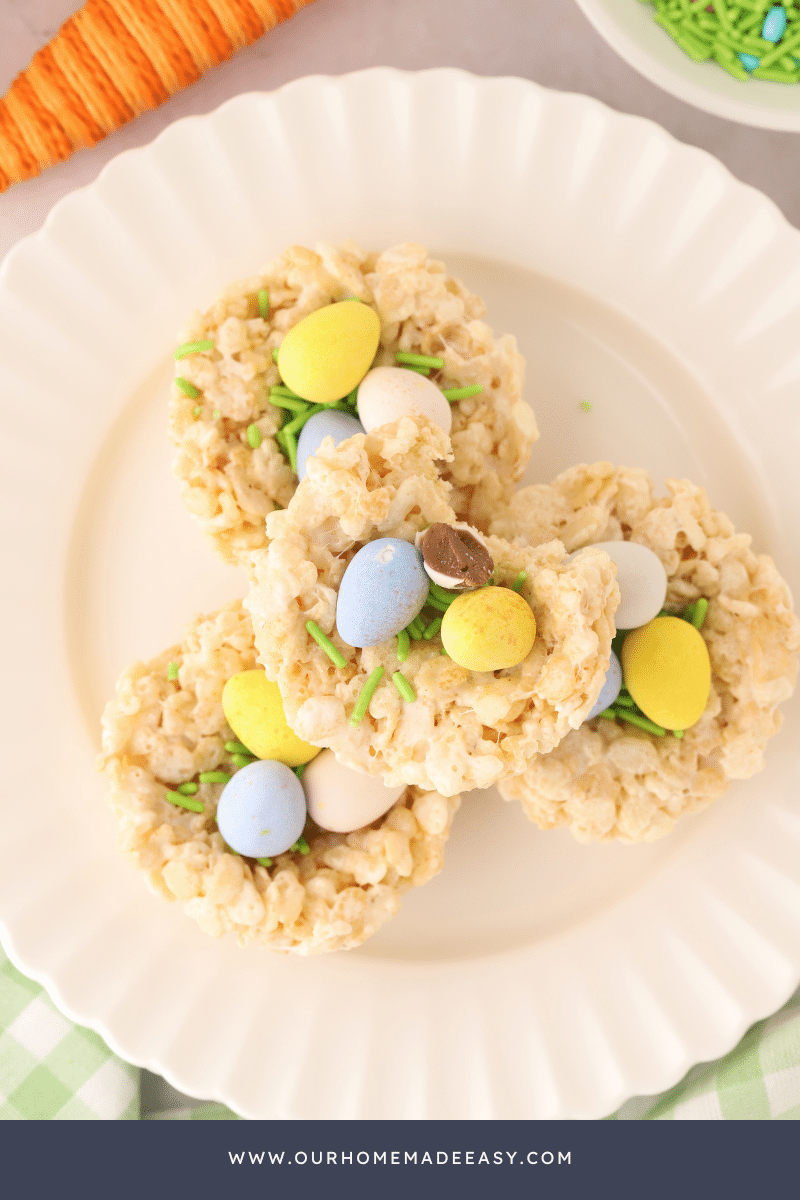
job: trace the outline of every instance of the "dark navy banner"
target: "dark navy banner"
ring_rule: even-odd
[[[643,1200],[750,1199],[757,1194],[776,1195],[778,1188],[797,1193],[798,1139],[792,1122],[304,1122],[224,1122],[157,1121],[103,1123],[19,1122],[0,1125],[3,1191],[8,1198],[74,1194],[87,1199],[136,1200],[245,1196],[320,1198],[326,1194],[419,1200],[452,1192],[461,1200],[498,1196],[558,1198],[635,1197]]]

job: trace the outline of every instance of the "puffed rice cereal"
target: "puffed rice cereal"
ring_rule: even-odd
[[[251,621],[239,601],[189,624],[182,642],[147,664],[139,662],[124,673],[103,716],[103,751],[98,763],[110,781],[119,848],[145,875],[151,890],[169,900],[177,900],[206,933],[218,937],[232,930],[241,945],[260,944],[278,951],[304,954],[350,948],[359,945],[398,911],[403,892],[430,879],[442,866],[443,847],[460,800],[410,786],[389,812],[371,827],[347,834],[324,833],[309,820],[304,831],[309,853],[283,852],[269,868],[229,851],[216,827],[215,814],[222,783],[200,783],[194,797],[206,810],[197,814],[167,802],[166,792],[195,779],[199,773],[236,770],[223,745],[234,737],[223,716],[221,694],[228,677],[257,666]]]
[[[495,672],[472,672],[442,654],[440,639],[414,641],[401,670],[417,697],[411,703],[401,697],[391,679],[399,667],[396,638],[362,650],[343,643],[335,628],[337,590],[347,565],[364,543],[381,536],[411,540],[432,522],[452,523],[456,517],[436,464],[452,454],[445,433],[428,421],[406,418],[366,435],[356,435],[336,448],[324,442],[285,511],[271,513],[267,520],[268,548],[254,553],[248,600],[260,658],[269,678],[278,680],[288,721],[303,740],[330,747],[342,763],[384,778],[389,785],[412,784],[448,795],[473,787],[485,788],[507,774],[521,773],[531,756],[551,750],[569,730],[578,727],[597,698],[609,663],[614,611],[619,599],[613,564],[605,553],[591,550],[568,564],[559,540],[532,548],[493,537],[486,538],[500,584],[511,584],[523,570],[528,576],[521,593],[533,611],[538,632],[532,650],[520,665]],[[349,723],[366,680],[379,665],[385,673],[361,722]],[[310,619],[347,660],[343,668],[336,667],[305,629]]]
[[[670,831],[680,815],[700,810],[725,791],[732,780],[749,777],[762,768],[765,743],[781,726],[777,706],[791,694],[797,673],[800,628],[787,587],[769,555],[752,553],[749,534],[736,533],[728,516],[711,508],[705,490],[685,480],[667,480],[668,495],[657,498],[647,471],[598,463],[573,467],[550,484],[522,488],[492,524],[494,534],[535,544],[558,536],[570,552],[595,542],[624,539],[641,543],[657,553],[668,575],[666,607],[675,613],[702,596],[710,602],[701,632],[708,648],[712,670],[711,692],[703,716],[680,737],[658,736],[599,717],[570,733],[550,755],[532,760],[523,774],[499,785],[505,800],[519,800],[530,819],[543,829],[566,825],[579,841],[651,841]]]
[[[319,307],[354,295],[374,308],[381,319],[381,342],[374,365],[395,365],[395,350],[443,358],[446,366],[429,377],[443,389],[481,384],[483,392],[452,404],[452,456],[444,475],[453,485],[452,504],[460,517],[484,529],[498,504],[508,500],[524,471],[538,433],[533,412],[522,398],[524,362],[511,335],[496,337],[481,319],[486,307],[422,247],[408,242],[385,251],[365,253],[349,242],[339,247],[320,245],[316,251],[294,245],[258,275],[230,285],[205,313],[195,312],[181,332],[181,343],[212,343],[214,348],[180,357],[174,369],[185,390],[173,383],[169,412],[170,433],[177,450],[173,467],[186,505],[226,562],[240,563],[250,550],[265,546],[265,517],[276,507],[286,508],[298,481],[273,437],[280,427],[282,410],[269,403],[269,388],[280,381],[272,353],[292,326]],[[267,318],[259,316],[258,292],[269,293]]]

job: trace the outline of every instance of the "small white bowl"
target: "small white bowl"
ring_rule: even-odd
[[[621,57],[649,80],[675,96],[708,112],[749,125],[778,130],[800,131],[800,85],[786,85],[758,80],[740,81],[730,75],[714,61],[698,63],[692,60],[653,19],[654,8],[636,0],[576,0],[584,13],[600,34]]]

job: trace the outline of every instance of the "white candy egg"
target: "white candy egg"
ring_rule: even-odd
[[[301,780],[305,791],[309,815],[324,830],[342,833],[354,831],[369,825],[387,812],[403,794],[404,786],[386,787],[380,779],[357,772],[339,763],[331,750],[324,750],[308,764]]]
[[[449,434],[452,426],[452,414],[450,405],[439,388],[428,378],[407,368],[377,367],[370,370],[359,385],[357,404],[359,420],[367,433],[375,428],[395,421],[404,416],[424,415]]]
[[[617,566],[617,579],[621,600],[614,617],[616,629],[629,630],[646,624],[658,615],[664,604],[667,588],[667,577],[665,569],[657,555],[646,546],[630,541],[617,540],[591,544],[593,548],[605,551]],[[568,557],[573,558],[578,551]]]

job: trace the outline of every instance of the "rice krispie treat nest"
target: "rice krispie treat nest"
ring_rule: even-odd
[[[224,718],[221,695],[229,677],[257,666],[252,627],[247,613],[237,601],[213,615],[196,619],[187,629],[183,641],[148,664],[137,663],[124,673],[103,716],[103,751],[98,764],[111,782],[111,800],[116,813],[119,848],[145,873],[150,889],[169,900],[178,899],[205,932],[217,937],[234,930],[240,945],[259,944],[280,951],[304,954],[356,947],[399,910],[402,893],[428,880],[441,869],[444,844],[460,800],[410,787],[388,813],[370,827],[347,834],[325,833],[308,820],[304,834],[310,851],[282,853],[269,868],[229,851],[216,827],[215,814],[223,783],[200,783],[193,799],[204,804],[204,813],[195,813],[167,802],[166,793],[206,772],[237,770],[224,745],[234,737]]]
[[[657,553],[668,575],[666,608],[675,613],[702,596],[710,603],[701,631],[711,661],[711,690],[703,716],[680,737],[657,736],[599,716],[569,734],[552,754],[533,760],[523,774],[500,785],[504,799],[520,801],[529,818],[543,829],[566,825],[578,840],[650,841],[670,831],[679,815],[701,809],[726,790],[732,780],[747,778],[762,768],[765,743],[781,726],[777,705],[790,696],[796,679],[800,629],[787,587],[768,555],[752,553],[749,534],[736,533],[728,516],[711,508],[705,490],[685,480],[667,480],[668,495],[656,498],[647,471],[598,463],[570,468],[551,484],[521,488],[506,511],[491,526],[498,535],[534,543],[559,536],[569,551],[597,542],[625,539],[643,544]]]
[[[485,541],[496,566],[497,584],[509,586],[522,571],[528,574],[520,592],[535,616],[537,631],[532,650],[519,665],[498,671],[469,671],[443,654],[440,637],[412,641],[407,659],[400,663],[396,638],[359,650],[345,643],[336,630],[337,592],[346,568],[361,547],[379,537],[409,540],[434,522],[451,523],[456,519],[436,463],[450,456],[446,435],[429,421],[405,419],[367,435],[356,435],[334,448],[330,439],[323,443],[286,510],[267,517],[268,548],[254,553],[248,600],[260,659],[269,678],[278,680],[288,721],[303,740],[331,748],[342,763],[384,778],[386,784],[412,784],[450,795],[471,787],[487,787],[505,775],[522,772],[530,757],[550,750],[584,719],[599,693],[608,666],[618,594],[613,563],[602,551],[591,551],[566,564],[563,545],[557,540],[532,548],[489,536]],[[380,666],[385,672],[362,720],[350,723],[366,680]],[[347,662],[337,668],[305,627],[313,620]],[[393,674],[399,669],[417,697],[408,703],[393,684]]]
[[[497,504],[508,500],[526,467],[532,443],[538,436],[534,414],[522,398],[524,362],[511,335],[496,337],[481,319],[486,307],[422,247],[408,242],[379,253],[364,253],[351,242],[339,247],[291,247],[260,274],[230,285],[205,313],[195,312],[182,331],[181,343],[213,343],[213,347],[182,356],[174,366],[182,385],[173,384],[169,412],[170,433],[177,450],[173,468],[186,504],[225,561],[239,563],[250,550],[265,546],[264,518],[276,507],[286,508],[298,481],[275,439],[284,412],[269,401],[270,387],[281,382],[272,355],[289,329],[318,308],[356,295],[380,316],[381,334],[375,365],[395,365],[396,350],[443,358],[445,366],[429,376],[442,389],[482,384],[483,392],[452,403],[452,457],[444,475],[453,485],[452,503],[459,516],[484,529]],[[268,293],[266,317],[259,316],[259,292]]]

